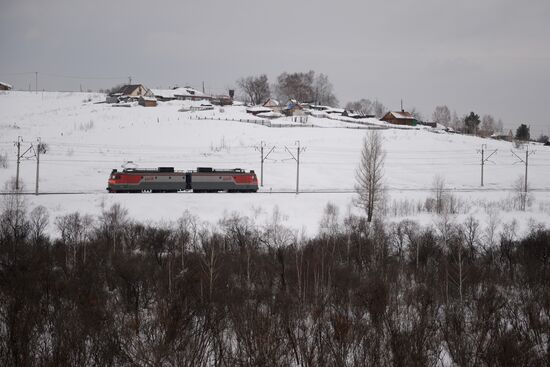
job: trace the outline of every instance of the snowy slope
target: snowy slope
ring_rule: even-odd
[[[40,189],[44,192],[79,192],[87,195],[29,197],[30,204],[44,204],[56,214],[77,210],[96,213],[101,203],[123,202],[137,218],[154,220],[177,218],[185,208],[192,208],[198,215],[214,220],[234,210],[253,216],[252,212],[264,212],[266,219],[276,205],[293,221],[296,228],[316,226],[323,207],[329,200],[338,204],[344,213],[351,202],[355,173],[358,162],[365,125],[355,122],[347,122],[309,116],[306,125],[314,127],[268,127],[257,124],[226,120],[263,120],[246,113],[243,106],[229,106],[208,111],[180,112],[181,107],[190,108],[189,102],[175,101],[160,104],[154,108],[134,107],[126,108],[94,103],[106,99],[103,94],[5,92],[0,95],[0,152],[9,155],[9,168],[0,170],[0,184],[15,176],[15,152],[13,143],[19,135],[24,138],[23,149],[40,136],[50,149],[41,158]],[[428,194],[435,174],[443,176],[449,187],[459,189],[456,194],[467,200],[497,200],[511,196],[509,191],[525,169],[509,151],[516,148],[511,143],[444,133],[434,133],[430,128],[381,130],[386,151],[385,178],[390,197],[424,199]],[[280,195],[276,194],[238,195],[221,194],[207,195],[176,194],[170,195],[109,195],[105,194],[106,180],[112,168],[120,168],[125,161],[132,161],[141,167],[174,166],[179,169],[193,169],[199,166],[254,169],[260,177],[260,153],[255,149],[263,141],[268,148],[276,146],[265,165],[263,192],[294,191],[296,178],[296,163],[285,150],[285,146],[294,151],[298,142],[307,150],[301,155],[300,188],[306,191],[323,191],[348,190],[348,194],[326,194]],[[550,148],[533,145],[537,152],[530,157],[529,183],[532,189],[550,190]],[[480,148],[484,143],[487,150],[499,149],[485,168],[485,187],[493,191],[479,192],[480,171]],[[27,191],[34,191],[35,160],[24,160],[21,166],[21,176]],[[531,216],[549,219],[544,209],[550,195],[546,192],[538,192],[532,214],[519,215],[526,220]],[[289,118],[273,120],[273,125],[302,125]],[[385,125],[374,119],[364,122],[373,125]]]

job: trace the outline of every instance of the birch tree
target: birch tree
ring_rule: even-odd
[[[375,130],[371,130],[363,140],[363,146],[361,154],[361,161],[356,173],[356,191],[358,195],[357,201],[357,205],[365,210],[367,217],[367,222],[371,222],[373,216],[375,211],[381,202],[383,185],[383,169],[385,158],[385,152],[383,151],[381,134]]]

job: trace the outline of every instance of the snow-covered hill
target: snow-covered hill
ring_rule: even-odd
[[[41,192],[71,192],[84,194],[28,197],[29,205],[42,204],[49,208],[53,215],[78,210],[96,214],[100,206],[121,201],[135,218],[155,221],[176,219],[185,208],[206,219],[215,220],[227,213],[234,211],[262,220],[270,220],[275,205],[288,217],[288,222],[296,228],[316,229],[324,207],[329,200],[336,203],[344,213],[351,204],[355,179],[365,125],[309,116],[306,127],[274,127],[278,125],[301,125],[289,119],[275,120],[273,128],[251,123],[226,120],[260,120],[247,114],[242,106],[229,106],[208,111],[180,112],[186,102],[178,101],[161,103],[155,108],[133,107],[127,108],[95,103],[106,99],[102,94],[43,92],[5,92],[0,95],[0,154],[8,155],[8,168],[0,168],[0,182],[4,183],[14,176],[16,170],[14,141],[21,135],[23,151],[39,137],[47,144],[48,152],[41,156],[40,187]],[[429,196],[434,176],[440,175],[462,200],[475,204],[469,211],[479,211],[489,203],[505,200],[513,194],[510,190],[525,170],[509,150],[516,148],[511,143],[438,132],[429,128],[381,130],[386,151],[385,176],[390,202],[411,200],[419,203]],[[141,167],[174,166],[179,169],[194,169],[199,166],[254,169],[260,177],[260,154],[256,149],[263,141],[267,149],[276,148],[264,166],[264,185],[258,194],[144,194],[110,195],[105,192],[107,178],[111,170],[130,160]],[[540,146],[531,146],[538,152],[530,157],[529,181],[535,200],[528,213],[502,213],[503,217],[519,217],[526,223],[531,216],[541,220],[549,220],[550,194],[544,190],[550,190],[550,148]],[[284,148],[295,150],[298,143],[307,150],[301,155],[300,176],[300,189],[304,191],[324,191],[328,193],[303,193],[297,196],[291,193],[295,189],[296,165]],[[35,174],[35,160],[22,160],[20,176],[29,192],[34,192]],[[499,150],[485,166],[485,190],[480,191],[480,149],[483,143],[486,150]],[[368,124],[383,125],[375,119]],[[348,191],[348,193],[329,193],[333,191]],[[288,194],[275,193],[286,190]]]

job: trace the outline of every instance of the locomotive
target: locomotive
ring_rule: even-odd
[[[174,167],[159,167],[154,169],[130,168],[126,168],[119,172],[117,169],[113,169],[109,178],[107,190],[111,193],[164,192],[174,192],[191,190],[194,192],[217,192],[221,191],[234,192],[256,192],[258,189],[258,181],[255,173],[252,169],[248,172],[240,168],[230,169],[214,169],[210,167],[198,167],[196,171],[186,171],[174,170]]]

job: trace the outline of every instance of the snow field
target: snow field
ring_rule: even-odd
[[[8,156],[8,169],[0,168],[0,184],[15,176],[15,148],[13,144],[19,136],[23,137],[23,151],[39,136],[48,146],[48,152],[41,156],[40,192],[60,192],[87,193],[80,195],[61,195],[27,196],[29,206],[45,205],[54,216],[76,211],[98,215],[102,202],[106,205],[118,202],[127,207],[135,219],[154,222],[176,220],[186,208],[207,222],[215,222],[229,213],[236,212],[267,222],[276,206],[287,218],[287,225],[311,233],[316,231],[324,207],[329,201],[339,206],[341,216],[349,210],[359,212],[351,206],[355,181],[355,169],[359,163],[361,146],[366,130],[352,129],[363,125],[309,116],[307,123],[317,127],[270,127],[224,119],[259,119],[245,113],[243,106],[227,106],[209,111],[179,112],[188,102],[177,101],[161,103],[155,108],[132,107],[126,108],[94,103],[106,98],[101,94],[48,92],[9,92],[0,94],[0,153]],[[430,128],[381,130],[386,153],[385,181],[390,201],[422,203],[429,195],[435,175],[444,177],[448,189],[458,189],[453,194],[468,204],[465,210],[483,219],[487,203],[509,202],[516,181],[524,172],[524,167],[509,150],[516,149],[511,143],[460,135],[433,132]],[[105,193],[106,181],[112,168],[120,169],[123,162],[132,161],[140,167],[173,166],[177,169],[194,169],[199,166],[252,169],[260,176],[260,154],[256,149],[263,140],[267,151],[277,146],[264,165],[264,185],[259,194],[146,194],[110,195]],[[526,227],[532,217],[550,224],[550,186],[550,149],[539,145],[529,147],[537,152],[529,158],[529,185],[535,190],[533,204],[527,212],[502,211],[501,218],[517,218],[521,226]],[[306,149],[300,156],[300,189],[306,191],[346,191],[341,193],[268,194],[279,191],[294,192],[296,179],[296,163],[285,150],[285,146],[295,154],[297,141]],[[20,175],[27,192],[34,192],[35,159],[22,160]],[[485,167],[485,190],[480,192],[480,147],[485,143],[487,151],[499,150]],[[427,223],[434,222],[431,214],[412,213],[414,218]],[[392,218],[407,217],[401,213]],[[368,123],[384,125],[376,120]]]

